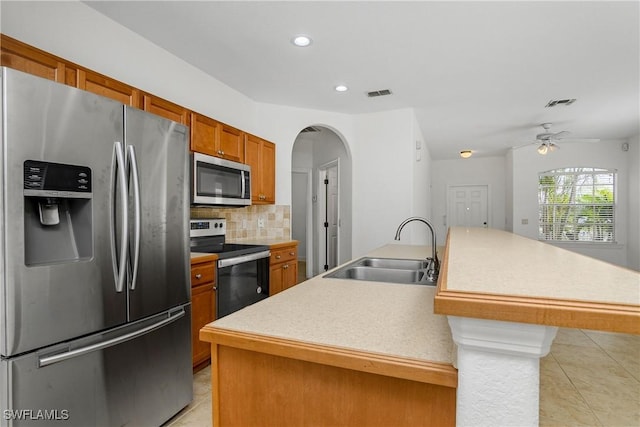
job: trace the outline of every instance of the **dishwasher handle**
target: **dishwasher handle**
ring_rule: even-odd
[[[168,314],[168,317],[148,326],[132,332],[110,339],[76,349],[48,356],[39,357],[39,367],[43,367],[64,361],[76,357],[95,351],[100,350],[120,344],[139,337],[159,328],[163,327],[183,317],[186,313],[183,307],[181,309]]]

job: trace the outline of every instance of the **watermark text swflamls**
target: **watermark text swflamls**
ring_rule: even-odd
[[[35,421],[39,420],[46,421],[50,421],[69,420],[69,411],[66,409],[21,409],[11,410],[7,409],[2,411],[4,420],[26,420]]]

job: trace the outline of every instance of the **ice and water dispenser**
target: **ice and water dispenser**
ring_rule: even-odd
[[[24,164],[24,216],[25,238],[25,264],[33,266],[76,261],[91,258],[93,249],[92,238],[92,177],[90,167],[28,160]]]

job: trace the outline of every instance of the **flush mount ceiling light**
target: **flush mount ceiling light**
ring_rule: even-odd
[[[302,34],[294,37],[291,41],[295,46],[302,47],[306,47],[310,45],[311,45],[312,41],[310,37]]]
[[[472,152],[471,150],[464,150],[460,151],[460,156],[465,159],[471,157],[473,153]]]
[[[338,92],[346,92],[348,89],[349,88],[345,85],[338,85],[333,89]]]

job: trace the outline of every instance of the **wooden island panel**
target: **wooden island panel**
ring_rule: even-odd
[[[352,350],[219,329],[209,325],[201,330],[200,339],[211,342],[213,426],[262,426],[285,425],[307,426],[326,425],[365,426],[377,425],[409,426],[422,425],[455,426],[457,371],[451,365]]]

